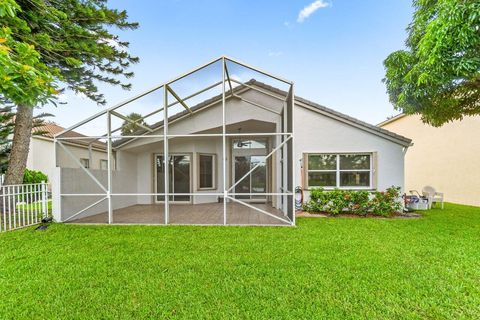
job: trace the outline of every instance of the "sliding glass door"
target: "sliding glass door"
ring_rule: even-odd
[[[169,178],[169,193],[191,193],[191,156],[187,154],[174,154],[169,156],[168,166]],[[156,189],[156,193],[163,193],[165,189],[164,164],[164,159],[163,155],[155,155],[156,171],[156,181],[155,185]],[[186,195],[169,195],[169,201],[178,202],[190,202],[192,196]],[[160,202],[164,201],[164,195],[156,195],[156,201]]]
[[[232,145],[233,163],[233,183],[239,182],[235,187],[235,197],[238,199],[243,199],[249,201],[256,201],[265,202],[267,197],[264,195],[255,195],[255,193],[267,193],[267,163],[266,159],[267,149],[267,140],[257,140],[243,139],[241,140],[234,140]],[[250,170],[257,166],[256,169],[249,173]]]
[[[267,193],[267,173],[265,156],[235,156],[234,160],[235,162],[234,166],[235,180],[240,182],[235,188],[236,198],[241,199],[247,199],[251,200],[258,199],[266,199],[265,195],[256,196],[255,193]],[[243,177],[252,169],[257,165],[259,166],[242,180],[239,180]],[[250,195],[241,195],[241,193],[246,193]]]

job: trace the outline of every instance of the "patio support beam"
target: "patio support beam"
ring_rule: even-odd
[[[165,217],[164,218],[165,224],[169,224],[169,195],[168,197],[169,189],[169,163],[168,136],[168,87],[164,85],[164,120],[163,133],[164,155],[163,159],[164,163],[164,213]]]
[[[244,136],[248,137],[253,136],[288,136],[292,134],[288,132],[280,133],[282,132],[259,132],[257,133],[226,133],[225,136],[228,137],[233,137]],[[205,133],[193,133],[189,134],[167,134],[167,138],[192,137],[221,137],[224,135],[221,133],[211,133],[213,134]],[[111,137],[112,139],[131,138],[163,138],[163,134],[158,134],[154,135],[124,135],[126,136],[118,135],[112,135]],[[80,140],[84,140],[86,137],[71,137],[65,138],[61,137],[57,139],[56,137],[57,141]],[[89,138],[95,138],[102,139],[107,137],[105,136],[100,136],[96,137],[91,135]]]
[[[112,224],[113,220],[113,216],[112,199],[111,195],[112,193],[112,150],[111,127],[111,113],[115,111],[111,111],[107,113],[107,154],[108,158],[107,163],[107,180],[108,188],[107,194],[108,206],[108,224]]]
[[[233,87],[231,82],[230,77],[226,63],[225,59],[223,59],[223,62],[225,70],[225,74],[227,78],[229,85],[230,91],[230,95],[234,96],[233,91]]]
[[[225,107],[226,109],[225,96],[225,80],[226,66],[226,62],[224,57],[222,57],[222,160],[223,182],[223,189],[224,193],[223,200],[223,224],[226,225],[227,223],[227,196],[228,198],[226,171],[227,172],[226,166],[227,164],[226,149],[226,112]]]
[[[190,108],[176,93],[168,84],[166,87],[168,91],[189,113],[192,114],[192,110]],[[164,121],[168,121],[168,118],[167,120]]]
[[[292,132],[291,140],[287,146],[289,146],[290,151],[292,171],[289,177],[291,183],[292,191],[295,189],[295,174],[297,165],[295,149],[295,134],[294,136],[295,128],[295,103],[294,86],[293,81],[290,86],[289,95],[290,101],[291,115],[289,120],[291,121],[291,126],[289,129],[287,126],[287,130]],[[292,208],[292,225],[295,226],[296,224],[296,217],[295,196],[292,196],[291,202]],[[288,211],[287,214],[288,217]]]

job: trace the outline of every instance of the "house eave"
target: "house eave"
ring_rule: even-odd
[[[382,127],[386,125],[396,121],[406,116],[407,115],[403,113],[399,113],[401,114],[398,114],[377,124],[378,127]]]

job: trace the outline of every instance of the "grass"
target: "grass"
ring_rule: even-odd
[[[40,201],[36,201],[38,202],[24,203],[20,202],[16,204],[16,210],[19,211],[25,210],[23,211],[27,212],[40,212],[42,208],[42,202]],[[47,203],[47,209],[49,213],[50,214],[51,214],[52,208],[52,200],[48,198]]]
[[[31,228],[0,234],[0,317],[22,319],[65,319],[214,318],[340,318],[410,318],[443,319],[480,317],[480,208],[447,204],[445,210],[435,209],[425,213],[422,219],[394,219],[300,218],[297,228],[249,227],[127,226],[87,226],[54,224],[45,231],[35,231]]]
[[[10,207],[10,212],[6,210],[5,214],[0,213],[0,231],[4,231],[5,228],[9,230],[12,229],[19,228],[31,225],[40,221],[43,217],[42,210],[42,202],[40,201],[28,203],[21,202],[15,203],[15,213],[13,209],[13,203]],[[47,215],[52,216],[52,201],[50,198],[47,202]]]

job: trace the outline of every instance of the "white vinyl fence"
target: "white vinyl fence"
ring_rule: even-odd
[[[42,183],[14,185],[8,185],[0,186],[0,232],[12,230],[37,224],[41,222],[42,218],[48,216],[48,194],[47,183],[43,182]]]

